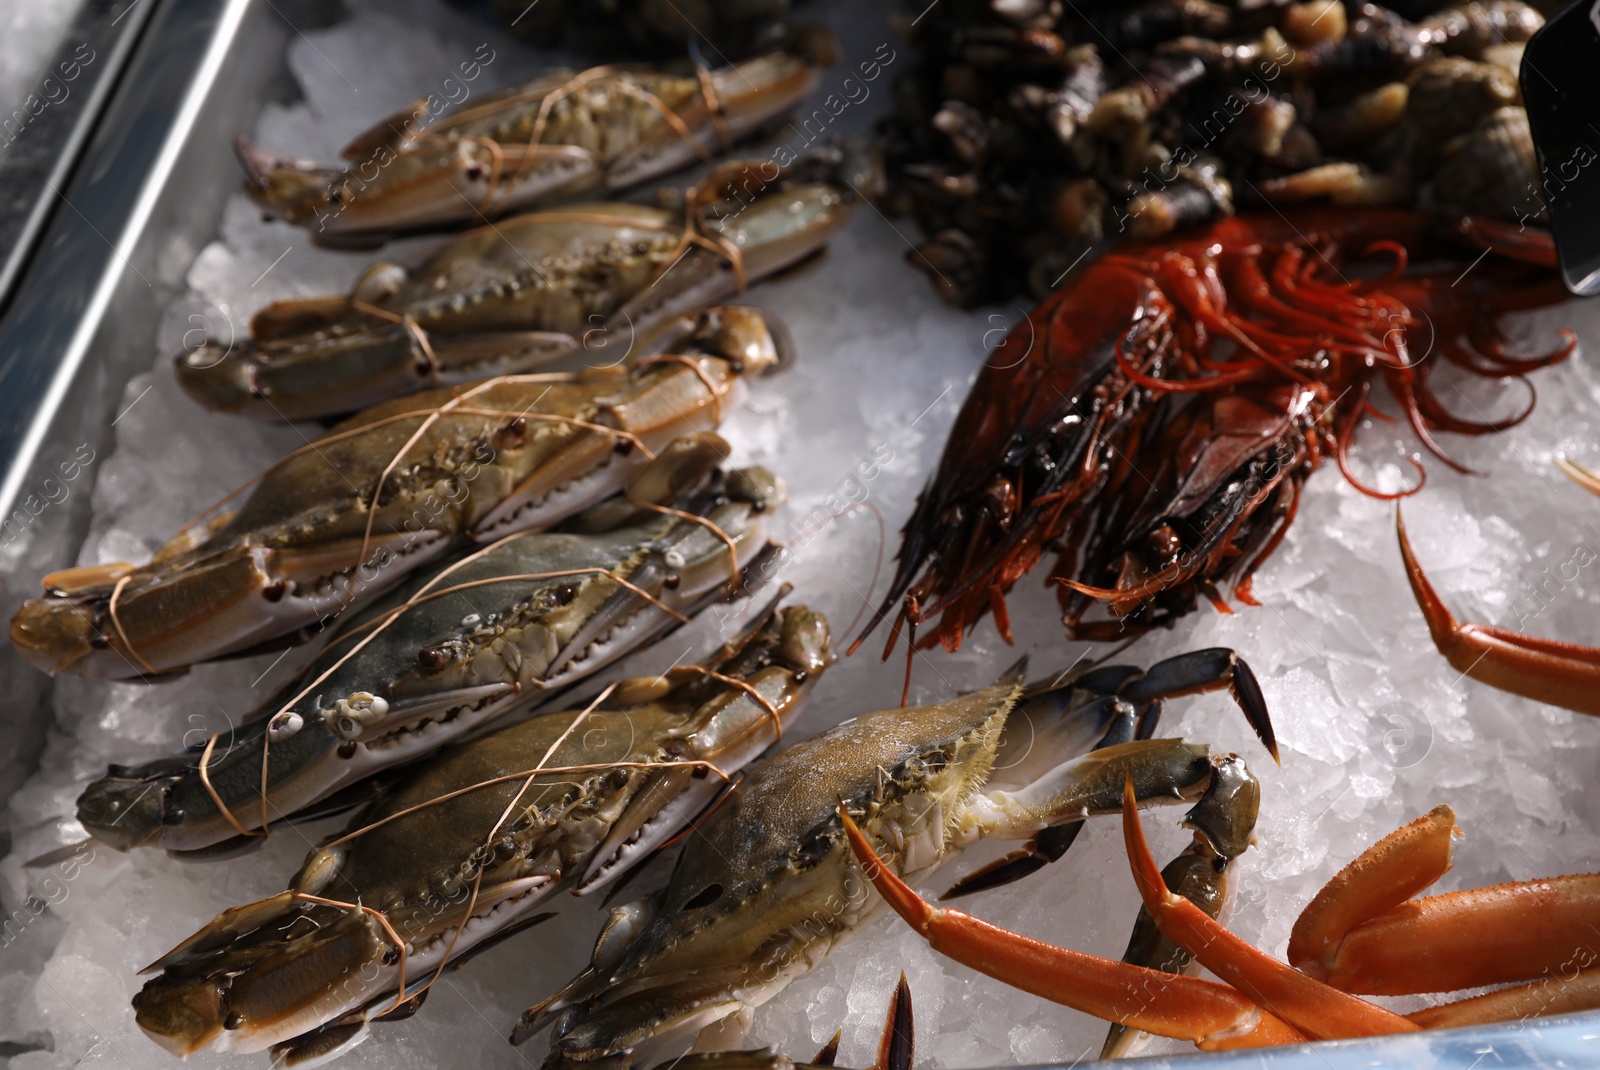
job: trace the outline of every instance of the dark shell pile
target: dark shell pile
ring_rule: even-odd
[[[968,306],[1054,289],[1094,243],[1121,237],[1148,238],[1249,208],[1316,202],[1356,206],[1425,205],[1524,223],[1544,218],[1537,165],[1517,78],[1524,43],[1545,21],[1541,12],[1520,0],[1478,0],[1449,7],[1423,0],[1401,0],[1394,9],[1360,2],[1247,0],[939,0],[930,7],[917,0],[920,16],[905,19],[916,58],[897,87],[896,112],[884,125],[891,209],[915,217],[927,238],[907,259],[930,275],[947,301]]]

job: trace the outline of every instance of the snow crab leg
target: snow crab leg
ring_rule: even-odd
[[[1409,1032],[1600,1007],[1600,974],[1592,948],[1594,920],[1600,910],[1600,874],[1506,884],[1415,899],[1450,867],[1453,842],[1461,836],[1449,806],[1441,806],[1372,846],[1328,883],[1299,917],[1289,944],[1290,965],[1277,961],[1233,935],[1199,904],[1173,890],[1149,853],[1138,815],[1138,793],[1131,778],[1124,785],[1122,813],[1129,860],[1146,913],[1163,936],[1222,979],[1219,984],[1051,946],[924,901],[881,861],[872,842],[844,815],[846,835],[869,879],[894,909],[943,953],[1016,987],[1129,1027],[1218,1049]],[[1401,1015],[1359,997],[1477,988],[1488,985],[1510,985],[1487,994]]]
[[[1402,514],[1396,509],[1396,529],[1402,559],[1413,594],[1429,628],[1435,646],[1451,666],[1472,679],[1507,692],[1588,715],[1600,716],[1600,648],[1528,635],[1488,625],[1456,620],[1424,573],[1407,536]],[[1563,471],[1591,492],[1600,493],[1600,480],[1585,469],[1563,460]]]

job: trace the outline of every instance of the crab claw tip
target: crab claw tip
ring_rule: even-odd
[[[1564,457],[1559,457],[1555,460],[1557,465],[1565,475],[1579,486],[1593,494],[1600,495],[1600,475],[1586,467],[1571,461]]]
[[[925,926],[933,917],[935,910],[884,864],[864,834],[852,819],[841,800],[838,811],[846,836],[854,854],[864,873],[879,893],[900,916],[920,931],[924,931]]]
[[[1136,885],[1147,908],[1153,915],[1169,893],[1161,874],[1149,849],[1138,813],[1137,800],[1133,777],[1130,771],[1125,781],[1123,803],[1123,820],[1126,849]]]

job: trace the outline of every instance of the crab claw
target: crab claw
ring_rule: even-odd
[[[298,223],[314,218],[319,209],[325,209],[331,204],[330,187],[343,173],[342,169],[323,166],[306,159],[275,156],[264,152],[242,135],[234,139],[234,151],[245,173],[247,190],[258,203],[274,215]]]
[[[1338,956],[1344,937],[1361,923],[1395,907],[1430,886],[1450,868],[1454,842],[1461,837],[1450,806],[1441,806],[1378,842],[1327,883],[1301,913],[1292,931],[1286,956],[1292,966],[1318,979],[1327,980],[1338,967]]]
[[[1033,731],[1048,723],[1052,732],[1067,732],[1080,741],[1072,743],[1072,751],[1101,750],[1152,734],[1166,699],[1227,688],[1268,752],[1281,765],[1275,734],[1264,696],[1250,666],[1232,650],[1218,646],[1169,658],[1144,671],[1130,665],[1100,665],[1078,674],[1064,673],[1031,688],[1018,707]],[[1021,879],[1066,855],[1082,827],[1079,822],[1043,828],[1021,848],[963,877],[940,897],[942,902]]]
[[[1443,804],[1368,848],[1323,888],[1297,920],[1289,945],[1289,959],[1297,968],[1346,992],[1392,995],[1457,990],[1534,979],[1550,989],[1545,1000],[1574,998],[1574,992],[1559,992],[1577,978],[1576,966],[1593,962],[1588,947],[1600,898],[1600,875],[1563,876],[1466,890],[1419,899],[1412,899],[1450,869],[1453,845],[1461,836],[1451,808]],[[1592,991],[1595,983],[1588,979],[1576,989]]]
[[[1125,843],[1135,881],[1147,911],[1163,934],[1237,991],[1245,994],[1267,1012],[1318,1040],[1416,1031],[1418,1027],[1403,1017],[1330,987],[1271,958],[1240,939],[1194,904],[1168,889],[1146,843],[1138,813],[1134,783],[1131,777],[1125,783],[1123,809]]]
[[[1186,815],[1183,824],[1194,833],[1194,840],[1161,871],[1165,887],[1194,903],[1211,917],[1221,917],[1231,901],[1234,863],[1254,842],[1253,832],[1259,812],[1260,784],[1237,755],[1220,759],[1204,795]],[[1146,910],[1141,910],[1121,960],[1175,974],[1194,972],[1192,957],[1164,936]],[[1144,1035],[1114,1023],[1110,1027],[1099,1058],[1106,1059],[1131,1054],[1143,1043]]]
[[[1446,607],[1420,567],[1408,539],[1402,515],[1396,510],[1397,535],[1407,577],[1437,649],[1461,673],[1497,689],[1581,713],[1600,716],[1600,648],[1535,637],[1483,624],[1458,622]],[[1580,485],[1596,489],[1580,478]]]
[[[988,924],[958,910],[935,907],[914,892],[880,860],[871,844],[841,805],[839,812],[851,847],[864,872],[891,907],[939,951],[980,972],[1054,1002],[1158,1035],[1190,1040],[1202,1048],[1215,1049],[1291,1043],[1305,1039],[1301,1033],[1225,985],[1200,979],[1164,973],[1046,944]]]
[[[148,968],[162,970],[133,999],[137,1024],[154,1041],[181,1058],[204,1049],[253,1051],[295,1034],[327,1017],[328,1003],[346,998],[343,980],[380,964],[387,949],[384,934],[368,915],[358,910],[295,923],[296,905],[291,891],[249,906],[226,911],[205,928]],[[267,926],[295,934],[289,940],[275,940],[235,952],[232,945],[238,934]],[[282,967],[290,961],[299,966],[293,983],[286,985]]]

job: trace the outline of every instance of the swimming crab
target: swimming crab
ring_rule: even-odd
[[[499,377],[460,390],[435,390],[370,408],[268,468],[242,506],[188,526],[141,567],[121,562],[76,568],[46,576],[44,597],[26,602],[11,622],[11,639],[23,656],[46,671],[125,679],[171,672],[203,660],[296,638],[349,607],[368,601],[413,570],[459,547],[549,527],[613,494],[674,438],[714,427],[743,394],[744,380],[779,367],[781,338],[757,310],[727,307],[708,310],[682,352],[639,362],[629,369],[592,369],[579,374]]]
[[[380,260],[363,271],[348,294],[277,301],[255,314],[248,339],[209,340],[175,358],[178,383],[203,407],[271,421],[311,419],[342,414],[401,394],[531,369],[583,352],[588,363],[620,364],[627,356],[653,353],[682,333],[680,320],[817,251],[846,223],[874,165],[860,153],[820,149],[785,170],[770,161],[733,161],[718,168],[692,191],[684,212],[630,203],[589,203],[526,214],[456,236],[410,266]]]
[[[1143,720],[1150,729],[1163,698],[1229,687],[1268,749],[1275,750],[1269,717],[1248,667],[1229,650],[1215,649],[1169,659],[1146,672],[1129,666],[1103,666],[1027,688],[1021,664],[992,686],[944,703],[865,714],[785,750],[753,772],[688,843],[665,890],[616,909],[601,931],[590,966],[554,997],[527,1012],[512,1037],[515,1043],[552,1024],[554,1037],[547,1067],[639,1065],[659,1048],[717,1024],[716,1041],[727,1045],[753,1011],[859,928],[878,905],[850,855],[838,810],[841,804],[869,826],[904,874],[924,874],[985,837],[1032,839],[1120,805],[1123,779],[1133,775],[1142,799],[1193,799],[1204,792],[1221,760],[1205,747],[1174,739],[1135,739],[1095,749],[1118,725]]]
[[[603,66],[579,72],[560,70],[498,92],[430,122],[443,108],[437,99],[420,99],[356,137],[342,151],[346,167],[267,155],[241,137],[235,142],[251,196],[266,212],[307,229],[320,243],[375,244],[394,234],[422,228],[481,222],[513,210],[590,191],[621,189],[676,170],[732,144],[786,111],[811,91],[829,48],[770,52],[718,70],[681,74],[658,68]]]
[[[765,514],[782,496],[776,479],[762,468],[713,473],[728,447],[713,435],[678,441],[633,481],[624,500],[601,503],[559,531],[519,535],[415,579],[351,620],[302,674],[237,727],[170,757],[110,769],[78,798],[77,818],[94,837],[119,849],[145,845],[190,853],[240,837],[262,837],[271,825],[385,769],[416,760],[512,708],[525,708],[603,668],[705,606],[765,545]]]
[[[725,779],[778,739],[832,659],[826,621],[802,606],[778,609],[776,600],[747,631],[700,663],[618,684],[607,703],[535,717],[454,748],[421,765],[355,821],[350,832],[311,853],[284,893],[225,912],[145,969],[156,974],[133,1000],[139,1026],[173,1054],[257,1051],[271,1046],[282,1064],[297,1065],[331,1057],[365,1037],[369,1022],[414,1011],[443,967],[531,923],[530,911],[563,887],[585,896],[607,885],[670,839],[727,784]]]

